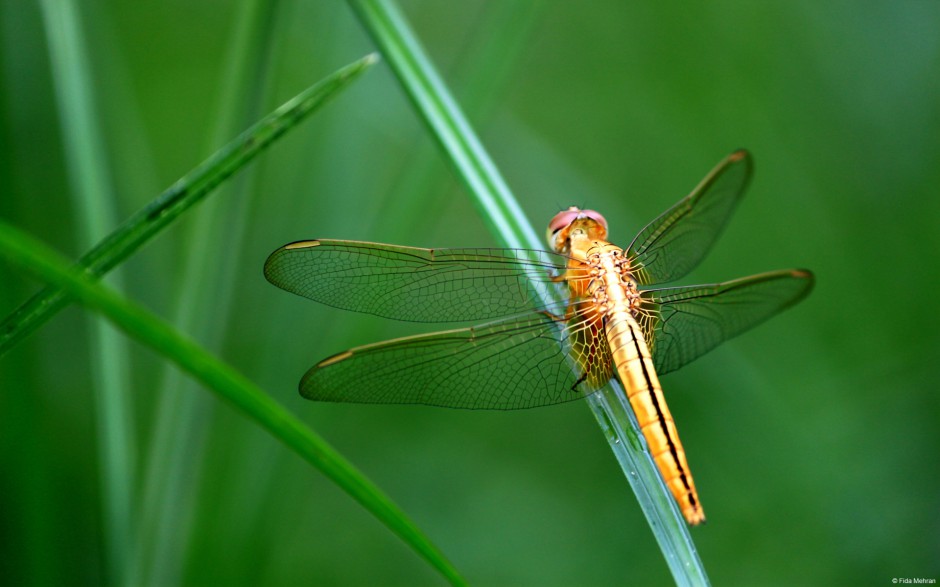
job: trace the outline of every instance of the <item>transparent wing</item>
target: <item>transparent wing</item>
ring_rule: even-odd
[[[495,249],[426,249],[362,242],[334,240],[312,240],[289,244],[273,252],[265,262],[264,275],[271,283],[290,292],[335,307],[401,320],[421,322],[450,322],[492,319],[522,313],[545,305],[545,301],[565,296],[565,285],[552,282],[551,277],[564,271],[566,258],[542,251]]]
[[[300,394],[310,400],[341,402],[395,404],[421,404],[457,408],[506,410],[530,408],[576,400],[596,390],[595,378],[578,376],[566,354],[573,350],[569,339],[573,331],[544,313],[530,313],[475,327],[404,338],[358,347],[326,359],[309,370],[300,382]]]
[[[757,275],[719,284],[646,290],[641,293],[643,303],[640,322],[652,347],[654,365],[658,373],[663,374],[676,370],[709,351],[724,341],[744,332],[803,299],[812,289],[814,278],[811,272],[804,270],[784,270]]]
[[[635,238],[627,250],[627,255],[636,269],[635,276],[640,284],[667,283],[683,277],[701,261],[720,233],[735,206],[744,192],[752,172],[752,159],[747,151],[740,150],[731,154],[715,167],[691,193],[646,226]]]

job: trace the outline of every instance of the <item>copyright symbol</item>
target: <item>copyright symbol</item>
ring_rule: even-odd
[[[892,583],[896,584],[898,582],[897,578],[893,578],[892,581]]]

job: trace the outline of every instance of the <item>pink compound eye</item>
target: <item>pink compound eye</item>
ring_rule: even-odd
[[[574,207],[573,207],[556,214],[550,222],[548,228],[551,233],[555,233],[569,225],[581,215],[582,211]]]

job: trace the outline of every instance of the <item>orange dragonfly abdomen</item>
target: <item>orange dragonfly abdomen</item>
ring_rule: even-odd
[[[653,366],[652,358],[637,323],[630,313],[619,310],[607,314],[606,335],[618,376],[625,389],[629,402],[648,445],[650,453],[688,523],[694,525],[704,522],[705,517],[675,424],[664,398],[661,386]]]
[[[633,315],[639,299],[635,282],[631,279],[631,266],[620,248],[603,240],[591,238],[591,230],[585,230],[582,237],[568,235],[568,249],[575,258],[582,258],[591,269],[587,288],[576,272],[569,272],[569,286],[574,297],[589,296],[603,320],[608,355],[603,363],[612,363],[647,442],[651,456],[689,524],[694,525],[704,522],[705,518],[674,422],[665,400],[643,332]]]

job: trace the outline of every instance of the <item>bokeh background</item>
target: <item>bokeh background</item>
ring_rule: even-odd
[[[749,192],[714,251],[685,283],[723,280],[777,268],[808,267],[817,274],[817,287],[807,301],[663,380],[710,522],[691,533],[715,585],[888,585],[893,578],[940,578],[940,221],[940,4],[934,1],[757,3],[451,2],[402,1],[402,9],[470,117],[531,221],[540,228],[559,207],[576,204],[604,211],[616,242],[626,244],[641,226],[690,190],[715,163],[738,146],[753,151],[757,171]],[[632,494],[586,406],[578,403],[515,413],[478,413],[418,407],[312,405],[296,394],[297,380],[317,360],[350,346],[434,328],[342,312],[285,293],[264,282],[260,269],[268,253],[285,242],[319,236],[425,246],[489,246],[495,243],[389,71],[382,63],[271,149],[195,214],[188,214],[122,266],[123,291],[213,349],[327,438],[398,502],[476,585],[562,585],[669,584],[668,571]],[[73,306],[0,361],[0,582],[19,585],[114,584],[107,537],[109,502],[102,470],[96,364],[126,363],[133,416],[131,518],[145,536],[137,576],[158,584],[292,585],[435,585],[440,577],[355,502],[246,419],[173,371],[150,350],[119,338],[127,358],[98,356],[88,314]],[[245,3],[95,0],[78,6],[118,221],[135,211],[249,124],[315,81],[374,49],[349,7],[339,2],[283,1],[255,11]],[[0,215],[75,258],[94,242],[81,228],[67,161],[42,9],[33,1],[0,4]],[[0,264],[0,313],[7,314],[39,288],[38,284]],[[231,47],[244,27],[262,33],[255,55],[233,60]],[[243,86],[227,83],[244,63],[254,63]]]

